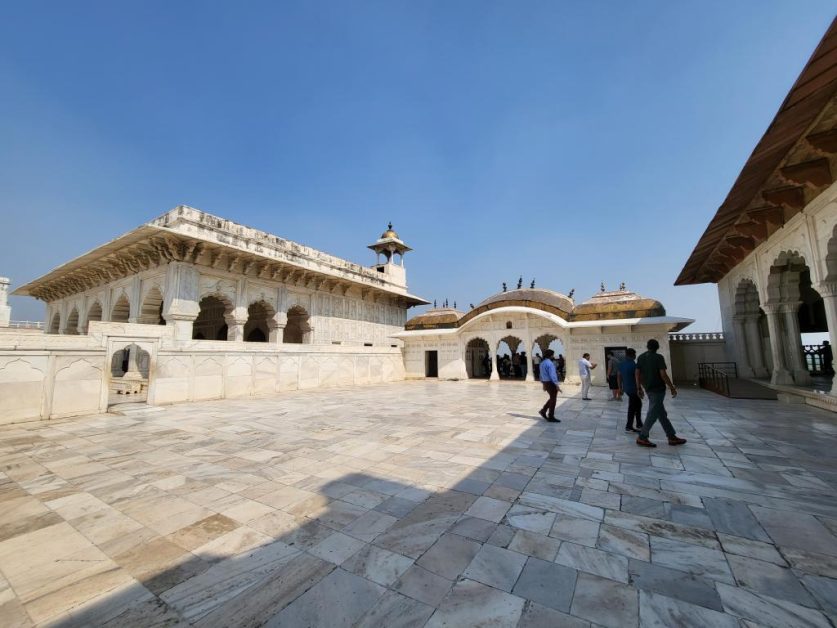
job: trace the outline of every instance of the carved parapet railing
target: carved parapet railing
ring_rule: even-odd
[[[723,332],[699,332],[695,333],[673,333],[669,334],[669,342],[724,342],[725,340]]]
[[[9,322],[9,328],[26,329],[44,329],[45,325],[43,321],[13,321],[15,320]]]

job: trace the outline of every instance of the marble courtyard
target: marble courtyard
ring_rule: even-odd
[[[731,399],[688,389],[670,404],[671,417],[689,444],[675,449],[664,444],[656,427],[657,450],[639,449],[623,430],[624,405],[606,402],[603,390],[585,404],[571,385],[560,399],[561,424],[546,424],[533,414],[543,396],[536,385],[425,380],[364,387],[290,392],[269,398],[207,401],[176,405],[143,417],[105,415],[5,426],[0,431],[3,503],[0,509],[0,625],[401,626],[837,626],[837,429],[831,413],[806,406]]]

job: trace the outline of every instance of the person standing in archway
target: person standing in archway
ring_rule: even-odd
[[[591,400],[588,395],[591,384],[591,371],[596,368],[597,364],[589,361],[590,355],[589,353],[584,353],[578,364],[582,390],[582,400]]]
[[[548,399],[545,405],[539,410],[539,414],[548,422],[561,422],[555,416],[555,408],[557,400],[557,393],[561,391],[558,381],[557,371],[552,359],[554,355],[553,351],[548,349],[544,353],[544,358],[541,363],[540,368],[540,380],[544,389],[549,395]]]

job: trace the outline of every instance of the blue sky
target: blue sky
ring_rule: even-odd
[[[365,264],[375,260],[366,248],[390,221],[414,251],[406,257],[410,290],[427,298],[474,304],[520,277],[586,300],[603,280],[610,288],[625,280],[629,288],[663,301],[670,314],[697,318],[693,331],[720,329],[715,286],[673,287],[675,277],[834,15],[833,1],[609,2],[389,2],[8,2],[0,10],[0,271],[17,286],[179,204],[187,204]],[[44,307],[33,299],[13,298],[13,319],[41,319]]]

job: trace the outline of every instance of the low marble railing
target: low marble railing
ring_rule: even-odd
[[[705,342],[709,341],[720,342],[724,341],[724,332],[699,332],[697,333],[675,333],[669,334],[669,340],[672,342]]]
[[[10,328],[27,329],[44,329],[44,322],[40,321],[10,321],[9,326]]]

